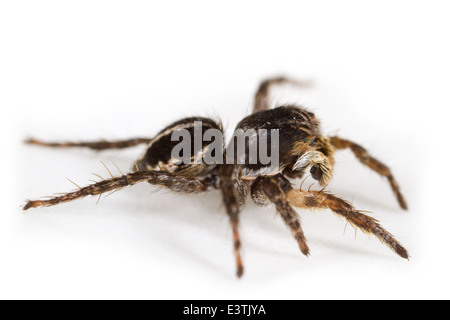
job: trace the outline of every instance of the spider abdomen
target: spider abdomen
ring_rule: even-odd
[[[180,120],[168,126],[159,132],[156,136],[149,144],[147,150],[142,158],[137,161],[138,170],[160,170],[190,176],[200,176],[209,173],[215,166],[215,164],[205,163],[202,159],[198,159],[204,154],[211,142],[203,139],[205,132],[211,129],[216,130],[222,134],[223,130],[221,124],[211,119],[202,117],[193,117]]]

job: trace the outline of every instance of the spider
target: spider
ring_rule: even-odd
[[[51,147],[86,147],[94,150],[119,149],[144,144],[148,146],[143,156],[137,160],[129,173],[106,179],[64,194],[44,200],[29,200],[22,209],[51,206],[89,196],[101,195],[107,192],[112,192],[142,182],[164,187],[176,192],[192,194],[220,190],[226,212],[229,217],[232,230],[237,277],[242,277],[244,269],[240,253],[241,243],[239,233],[239,214],[249,195],[258,206],[273,204],[280,217],[290,230],[302,253],[307,257],[310,252],[301,224],[300,218],[294,208],[311,209],[328,209],[338,216],[342,217],[353,226],[368,234],[372,234],[402,258],[409,259],[408,251],[375,219],[354,208],[351,203],[323,190],[318,191],[293,187],[293,180],[301,178],[309,171],[313,179],[317,180],[320,185],[327,186],[333,176],[334,154],[336,150],[350,149],[361,162],[388,180],[401,208],[406,210],[407,206],[397,183],[388,167],[371,156],[362,146],[337,136],[327,137],[321,133],[319,122],[311,112],[300,106],[288,105],[269,108],[270,89],[274,86],[285,84],[302,85],[301,82],[284,77],[277,77],[263,81],[259,86],[255,96],[252,113],[239,122],[236,129],[276,129],[279,133],[279,164],[276,171],[267,171],[267,166],[260,163],[211,163],[184,164],[173,161],[171,152],[176,143],[171,137],[173,133],[183,129],[194,134],[194,123],[201,123],[202,134],[211,128],[223,132],[222,124],[212,119],[201,117],[186,118],[173,123],[162,130],[153,138],[139,138],[117,141],[69,142],[56,143],[44,142],[34,139],[28,139],[25,143]],[[201,151],[207,150],[208,142],[202,142]]]

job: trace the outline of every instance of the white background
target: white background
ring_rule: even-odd
[[[164,1],[164,5],[142,1],[4,1],[0,6],[0,104],[2,108],[2,209],[0,213],[0,298],[86,299],[217,299],[372,299],[449,298],[448,230],[450,219],[448,204],[448,123],[450,62],[448,4],[444,1],[316,1],[312,3],[281,1],[228,1],[222,4],[205,1]],[[360,164],[348,150],[338,153],[334,179],[327,189],[352,202],[358,208],[370,211],[412,253],[409,261],[399,258],[375,238],[354,230],[328,211],[299,211],[312,254],[307,258],[301,255],[289,231],[276,215],[273,207],[259,208],[250,202],[240,216],[245,272],[243,279],[236,279],[229,223],[218,192],[197,196],[176,195],[142,183],[118,192],[96,204],[96,198],[88,198],[68,204],[22,212],[21,207],[26,200],[74,189],[66,177],[81,185],[89,184],[93,173],[108,175],[100,161],[115,171],[113,161],[125,172],[146,148],[142,146],[123,151],[53,150],[22,145],[23,138],[31,136],[47,140],[76,140],[115,139],[153,135],[174,120],[193,115],[220,117],[229,132],[250,109],[259,80],[281,74],[315,81],[314,91],[302,92],[293,88],[273,90],[273,103],[292,102],[306,104],[322,121],[325,134],[337,134],[358,142],[391,167],[411,208],[406,212],[400,210],[386,181]]]

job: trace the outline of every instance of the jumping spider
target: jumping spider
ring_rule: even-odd
[[[141,182],[147,182],[153,185],[163,186],[175,192],[188,193],[199,193],[219,189],[232,227],[235,257],[238,277],[243,275],[243,266],[240,253],[241,245],[238,228],[240,211],[249,193],[256,205],[264,206],[272,203],[285,224],[289,227],[302,253],[308,257],[309,249],[301,225],[299,216],[293,207],[309,209],[329,209],[355,227],[369,234],[373,234],[402,258],[409,259],[408,251],[373,218],[356,209],[347,201],[339,198],[328,192],[297,189],[292,186],[291,180],[303,177],[308,168],[313,179],[317,180],[321,186],[326,186],[332,179],[335,151],[348,148],[364,164],[388,180],[401,208],[406,210],[407,206],[397,183],[388,167],[374,158],[360,145],[336,136],[328,137],[321,133],[319,123],[314,114],[299,106],[290,105],[269,109],[269,92],[272,85],[289,84],[299,85],[299,82],[283,77],[263,81],[257,90],[252,114],[240,121],[235,129],[279,129],[279,164],[277,172],[268,172],[263,164],[228,164],[174,164],[171,158],[171,152],[176,143],[171,138],[172,133],[182,128],[193,134],[194,122],[202,122],[201,130],[216,129],[223,133],[222,125],[216,121],[208,118],[196,117],[183,119],[172,124],[162,130],[153,139],[141,138],[118,141],[48,143],[33,139],[26,140],[30,144],[54,147],[85,147],[96,150],[119,149],[142,144],[148,144],[146,152],[135,164],[131,172],[117,177],[112,177],[68,193],[45,200],[28,201],[23,209],[54,205],[74,200],[90,195],[101,195],[106,192],[111,192]],[[207,148],[208,143],[203,142],[202,149]]]

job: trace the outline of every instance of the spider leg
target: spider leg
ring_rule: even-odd
[[[135,138],[124,140],[110,141],[100,140],[102,141],[80,142],[44,142],[36,139],[30,138],[25,141],[25,143],[35,145],[50,147],[64,148],[71,147],[84,147],[89,148],[94,150],[117,149],[132,147],[141,144],[146,144],[150,143],[153,139],[143,138]]]
[[[231,165],[223,165],[222,170],[220,182],[220,186],[226,211],[230,219],[233,235],[234,248],[234,252],[236,263],[237,270],[236,273],[239,278],[243,275],[244,270],[241,256],[240,252],[241,244],[238,227],[239,223],[239,212],[240,212],[238,200],[235,194],[235,187],[233,181],[234,171],[234,167]]]
[[[22,209],[26,210],[38,207],[46,207],[68,202],[88,196],[99,195],[108,192],[114,192],[125,187],[133,185],[140,182],[148,182],[154,185],[162,186],[166,187],[175,192],[196,193],[207,191],[215,188],[215,182],[213,178],[206,178],[202,180],[195,178],[185,177],[161,171],[138,171],[98,182],[84,187],[80,187],[78,190],[55,197],[44,200],[29,200]]]
[[[359,145],[353,142],[335,136],[330,138],[330,142],[335,149],[342,149],[349,148],[354,154],[362,163],[378,173],[379,174],[387,178],[399,204],[402,209],[407,210],[407,205],[401,192],[398,184],[388,167],[376,159],[371,156],[366,149]]]
[[[366,233],[375,235],[378,239],[396,253],[403,258],[408,259],[409,257],[407,250],[387,231],[379,224],[377,220],[364,214],[360,211],[356,210],[350,203],[329,193],[321,191],[311,191],[292,189],[287,192],[287,198],[290,204],[296,207],[311,209],[329,209],[337,215],[345,218],[350,224]]]
[[[305,256],[309,256],[309,248],[307,244],[307,241],[302,228],[300,218],[296,211],[292,207],[289,203],[286,194],[283,189],[290,188],[290,184],[283,176],[277,176],[273,177],[263,178],[256,182],[252,187],[253,194],[257,197],[261,197],[261,191],[267,199],[275,205],[277,211],[280,215],[284,222],[290,229],[294,238],[295,238],[301,251]]]
[[[277,77],[275,78],[271,78],[264,81],[260,84],[258,89],[255,95],[255,98],[253,112],[254,113],[265,110],[268,110],[270,107],[270,101],[269,97],[270,93],[270,89],[275,85],[278,85],[288,83],[297,86],[302,87],[311,85],[307,82],[302,82],[284,77]]]

